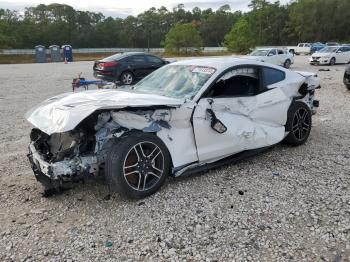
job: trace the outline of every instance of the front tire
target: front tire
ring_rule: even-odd
[[[169,175],[171,163],[169,152],[163,142],[156,135],[145,133],[137,133],[135,132],[126,137],[122,138],[116,143],[114,145],[109,153],[106,165],[106,178],[111,190],[119,193],[123,196],[131,198],[143,198],[155,193],[164,183],[167,176]]]
[[[329,63],[330,67],[331,66],[335,65],[336,61],[337,60],[333,57],[332,57]]]
[[[287,69],[289,69],[291,65],[291,60],[287,59],[284,63],[283,67]]]
[[[293,102],[288,111],[286,127],[286,131],[289,131],[289,133],[283,141],[286,145],[287,144],[294,146],[298,146],[304,144],[307,140],[310,134],[312,125],[312,113],[309,107],[305,103],[301,102]]]

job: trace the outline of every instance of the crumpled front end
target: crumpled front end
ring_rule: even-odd
[[[28,158],[31,164],[34,173],[38,181],[42,182],[45,188],[58,187],[64,182],[67,181],[81,180],[85,175],[97,173],[99,169],[99,160],[98,156],[89,153],[92,149],[90,142],[91,141],[85,132],[76,130],[68,132],[49,135],[36,128],[31,131]]]
[[[170,130],[170,125],[171,109],[134,109],[133,111],[119,110],[109,110],[95,113],[86,119],[73,130],[61,133],[54,133],[50,135],[36,128],[31,131],[28,157],[37,180],[41,182],[44,186],[47,189],[60,187],[63,183],[70,181],[79,181],[88,176],[97,175],[104,167],[108,152],[113,144],[113,142],[132,131],[138,131],[156,133],[164,129]]]

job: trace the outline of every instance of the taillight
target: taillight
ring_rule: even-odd
[[[105,68],[109,67],[113,67],[118,65],[118,62],[114,61],[110,61],[112,62],[106,62],[100,63],[100,66]]]

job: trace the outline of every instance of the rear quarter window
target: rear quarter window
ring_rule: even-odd
[[[147,56],[148,62],[158,64],[162,64],[163,62],[160,58],[153,56]]]
[[[266,86],[283,81],[285,78],[285,73],[282,71],[276,69],[265,67],[262,68],[263,80],[263,86]]]

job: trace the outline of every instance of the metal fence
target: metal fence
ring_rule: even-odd
[[[145,52],[158,53],[162,53],[166,50],[163,48],[149,48],[151,49],[145,48],[82,48],[74,49],[73,47],[73,53],[80,54],[104,53],[110,53],[131,52]],[[0,50],[0,55],[34,55],[35,53],[34,47],[33,49],[11,49],[5,50],[7,49]],[[220,52],[227,51],[227,48],[223,47],[204,47],[202,52]],[[49,49],[46,49],[46,53],[49,54]]]

